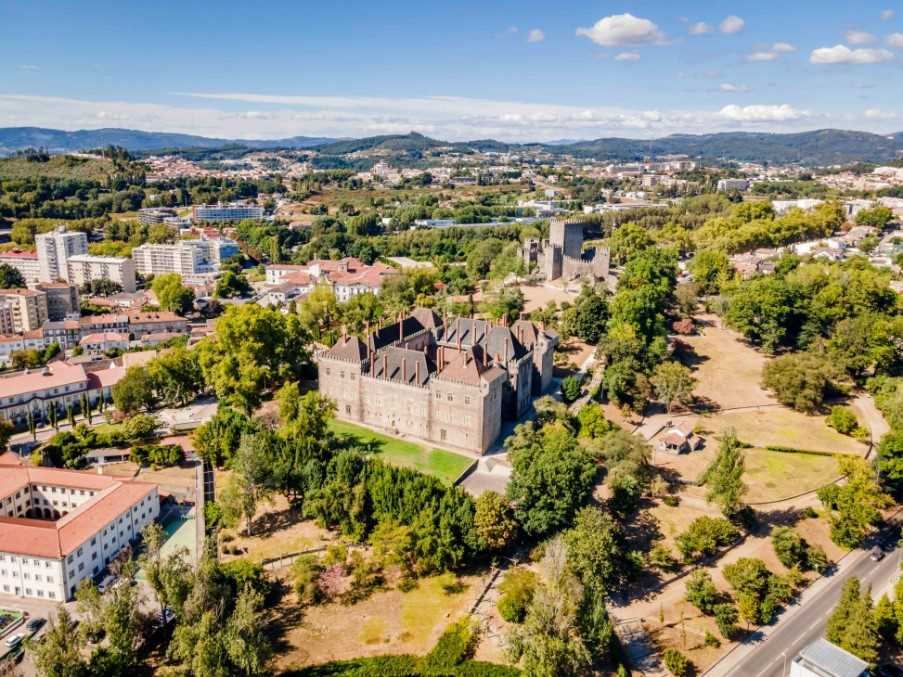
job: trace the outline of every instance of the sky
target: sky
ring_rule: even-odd
[[[885,133],[903,131],[903,4],[902,0],[688,1],[456,0],[347,0],[319,1],[148,0],[0,0],[0,127],[37,126],[71,130],[116,127],[242,139],[299,136],[356,137],[414,131],[447,140],[541,141],[616,136],[650,138],[673,134],[744,130],[784,132],[836,127]]]

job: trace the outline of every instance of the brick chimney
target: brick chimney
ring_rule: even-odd
[[[383,357],[383,367],[382,372],[383,378],[389,379],[388,368],[388,359],[386,354],[384,354]]]
[[[403,316],[400,312],[399,315],[398,319],[399,327],[399,341],[403,340],[404,336],[403,321]]]
[[[371,352],[370,357],[370,375],[372,378],[375,377],[375,368],[376,358],[375,354]]]
[[[420,385],[421,381],[420,374],[420,362],[418,359],[415,363],[415,380],[417,385]]]
[[[402,356],[401,363],[401,378],[403,383],[407,383],[406,362],[406,358]]]

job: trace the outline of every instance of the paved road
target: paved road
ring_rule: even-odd
[[[830,577],[820,580],[804,593],[801,603],[785,613],[776,626],[767,629],[748,643],[741,646],[720,663],[704,674],[708,677],[783,677],[788,674],[790,661],[804,646],[823,635],[827,620],[839,598],[844,581],[853,576],[859,577],[862,586],[871,585],[874,595],[888,591],[900,574],[901,551],[898,547],[878,562],[871,561],[868,551],[856,550],[843,561],[841,570]]]

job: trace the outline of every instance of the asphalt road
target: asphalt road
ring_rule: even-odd
[[[852,576],[859,577],[862,586],[871,585],[873,591],[882,592],[895,582],[900,572],[901,550],[897,547],[878,562],[871,560],[868,551],[857,551],[849,556],[852,560],[844,565],[842,573],[836,573],[825,581],[825,585],[815,595],[784,614],[778,625],[770,629],[767,635],[759,635],[753,642],[752,648],[747,644],[738,649],[738,655],[734,657],[729,656],[706,675],[730,675],[734,677],[783,677],[789,673],[790,662],[804,646],[823,635],[827,621],[840,595],[844,582]]]

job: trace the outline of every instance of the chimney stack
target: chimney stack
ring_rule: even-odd
[[[348,338],[347,333],[347,327],[344,323],[342,326],[342,337],[343,343],[347,342]]]
[[[383,357],[383,363],[382,376],[387,379],[389,378],[388,369],[388,359],[386,354],[384,354]]]
[[[398,319],[399,325],[399,341],[403,340],[404,336],[403,321],[403,316],[400,312],[399,315]]]
[[[415,375],[416,385],[420,385],[421,381],[420,376],[420,362],[418,359],[415,363]]]
[[[370,374],[371,378],[375,378],[375,365],[376,359],[376,355],[371,353],[370,358]]]
[[[401,363],[401,377],[403,383],[407,383],[406,364],[406,358],[402,356]]]

